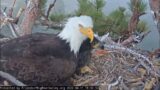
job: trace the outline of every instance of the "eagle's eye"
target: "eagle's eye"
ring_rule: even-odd
[[[94,34],[92,28],[90,27],[84,27],[80,24],[79,23],[80,31],[80,32],[86,36],[90,39],[90,42],[92,42],[94,38]]]

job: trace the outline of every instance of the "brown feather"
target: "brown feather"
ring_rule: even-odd
[[[28,85],[53,85],[51,86],[55,85],[57,86],[62,85],[66,85],[71,84],[64,81],[67,81],[71,77],[78,68],[86,64],[87,60],[89,59],[91,55],[90,54],[91,46],[88,40],[83,43],[77,56],[72,52],[70,52],[69,44],[59,38],[55,35],[48,34],[36,33],[37,34],[28,35],[3,43],[2,44],[0,50],[1,48],[1,55],[0,60],[8,60],[5,62],[0,62],[0,70],[2,70],[9,73],[14,76],[19,80]]]

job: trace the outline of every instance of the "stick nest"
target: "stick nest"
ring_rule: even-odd
[[[93,73],[89,73],[84,75],[82,75],[76,78],[76,80],[74,80],[74,84],[80,86],[100,86],[100,90],[152,90],[160,90],[160,77],[154,74],[148,73],[148,70],[144,68],[139,61],[135,59],[137,58],[133,56],[132,55],[119,52],[111,52],[106,55],[95,55],[93,54],[91,61],[89,65],[90,69],[94,72]],[[150,59],[154,66],[154,70],[159,74],[160,70],[160,59]]]

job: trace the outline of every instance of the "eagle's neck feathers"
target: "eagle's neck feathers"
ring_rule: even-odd
[[[69,43],[71,53],[73,51],[75,55],[78,53],[82,43],[83,43],[83,41],[87,39],[87,37],[80,33],[78,25],[77,26],[75,23],[69,22],[71,23],[67,23],[65,27],[62,31],[58,36],[63,40],[66,40],[66,43]],[[70,24],[75,24],[74,26],[75,27],[71,27]]]
[[[78,53],[81,46],[83,42],[83,41],[87,39],[87,36],[83,35],[80,31],[80,29],[79,24],[83,25],[85,27],[93,27],[93,23],[91,17],[87,16],[82,16],[78,17],[73,17],[68,19],[68,21],[65,26],[63,30],[58,35],[62,40],[66,40],[66,43],[69,43],[71,53],[73,50],[74,54],[77,54]]]

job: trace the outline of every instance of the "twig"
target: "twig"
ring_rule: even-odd
[[[10,21],[9,24],[8,24],[11,30],[12,34],[14,37],[15,38],[19,37],[18,36],[18,35],[12,23]],[[6,13],[2,11],[4,10],[1,9],[2,14],[6,17],[8,17]]]
[[[8,23],[8,22],[17,24],[19,20],[19,19],[22,14],[24,10],[24,8],[20,8],[15,18],[9,17],[7,17],[3,15],[1,17],[0,23],[2,23],[1,28]]]
[[[123,78],[121,81],[121,86],[122,86],[124,90],[130,90],[125,84]]]
[[[49,26],[47,27],[57,29],[62,29],[64,27],[64,23],[62,22],[63,23],[59,23],[47,20],[40,20],[40,22],[36,22],[36,24],[40,24],[45,26]]]
[[[22,14],[24,10],[24,8],[20,8],[15,18],[14,23],[16,23],[17,24],[19,20],[19,19]]]
[[[120,75],[117,80],[117,81],[114,82],[108,85],[108,90],[111,90],[112,87],[117,85],[121,82],[122,78]]]
[[[143,32],[137,36],[138,35],[132,35],[121,43],[121,45],[126,46],[132,43],[132,42],[136,42],[139,43],[143,40],[145,36],[149,34],[151,31],[146,31],[148,32]]]
[[[11,39],[7,38],[0,38],[0,43],[5,42]]]
[[[1,71],[0,72],[0,76],[8,80],[18,86],[26,86],[26,85],[22,83],[22,82],[18,80],[13,76],[5,72]]]
[[[98,76],[98,75],[95,76],[89,79],[85,80],[85,81],[78,84],[75,86],[80,86],[85,85],[90,82],[91,82],[99,77]]]
[[[57,0],[53,0],[55,1],[53,3],[49,5],[49,7],[47,11],[46,18],[48,19],[51,9],[54,7]]]
[[[8,16],[11,17],[12,17],[13,9],[13,8],[15,4],[16,0],[14,0],[12,7],[9,9]]]

